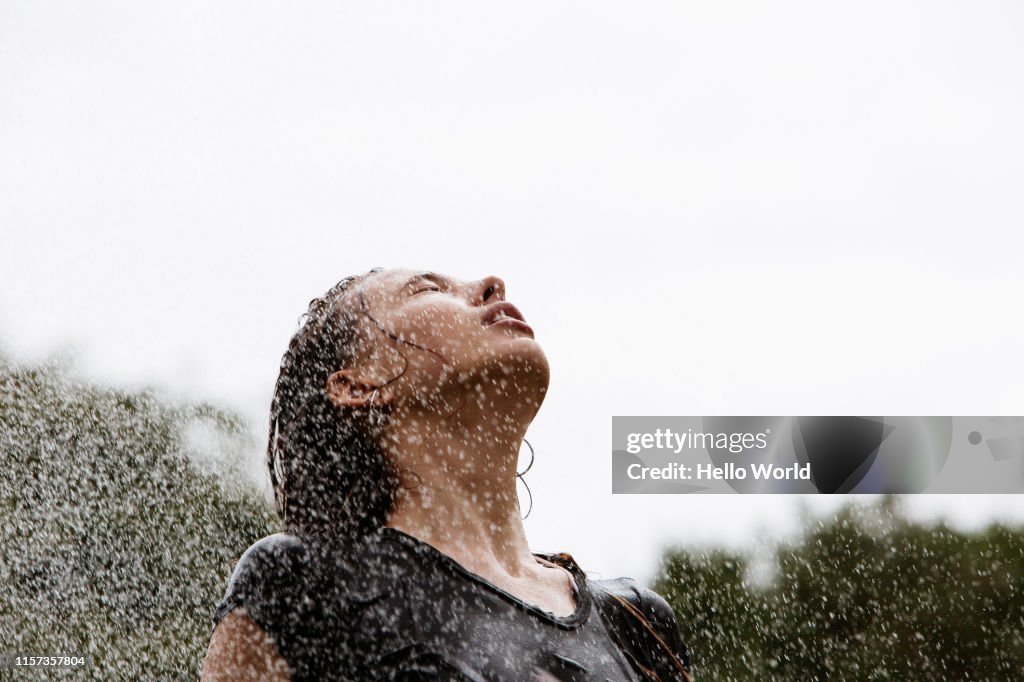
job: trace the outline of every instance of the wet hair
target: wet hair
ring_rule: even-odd
[[[326,383],[331,374],[358,362],[359,321],[366,313],[361,295],[355,302],[345,293],[381,267],[364,274],[344,278],[320,297],[312,300],[282,359],[270,410],[270,427],[266,459],[276,510],[286,532],[306,536],[330,535],[354,539],[384,525],[392,509],[400,481],[398,472],[377,444],[381,413],[374,408],[339,408],[327,396]]]

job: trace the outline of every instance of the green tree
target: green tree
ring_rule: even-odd
[[[212,626],[210,615],[240,554],[256,539],[274,531],[274,516],[257,488],[241,483],[242,455],[252,442],[240,417],[206,404],[176,404],[147,391],[131,392],[87,384],[58,366],[22,367],[0,357],[0,548],[0,652],[32,654],[88,654],[94,662],[87,679],[197,679]],[[77,670],[67,676],[82,679]]]
[[[1024,668],[1024,530],[995,524],[979,533],[966,533],[942,525],[926,526],[908,520],[891,497],[878,506],[846,506],[831,519],[809,521],[798,542],[775,550],[776,575],[767,585],[757,586],[747,579],[752,563],[747,555],[717,551],[702,553],[678,548],[668,552],[655,586],[674,606],[684,634],[693,651],[697,680],[1019,680]]]

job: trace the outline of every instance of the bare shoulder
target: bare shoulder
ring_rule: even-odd
[[[201,676],[202,682],[216,682],[231,680],[245,680],[265,682],[287,682],[291,680],[291,672],[273,640],[241,607],[233,610],[221,619],[215,628],[208,648]]]

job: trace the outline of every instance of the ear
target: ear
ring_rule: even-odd
[[[359,368],[347,368],[335,372],[328,377],[325,388],[328,398],[335,406],[343,408],[352,408],[383,407],[390,403],[392,395],[389,387],[380,385],[368,380]]]

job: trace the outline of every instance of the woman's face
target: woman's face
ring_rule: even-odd
[[[499,410],[501,400],[530,400],[537,409],[548,386],[549,366],[545,355],[519,310],[505,299],[505,282],[494,276],[466,282],[446,275],[403,269],[393,269],[370,274],[355,287],[353,304],[364,311],[362,326],[368,341],[368,367],[377,375],[369,379],[373,385],[388,382],[388,401],[392,406],[405,405],[433,406],[443,410],[466,405],[468,399],[476,398],[478,405],[488,401]]]

